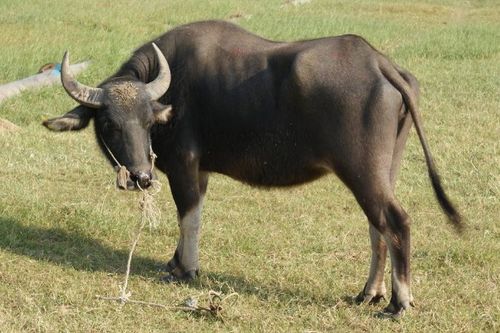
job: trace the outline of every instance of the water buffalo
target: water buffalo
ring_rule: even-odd
[[[430,178],[438,201],[452,224],[459,230],[462,224],[458,213],[444,192],[425,138],[417,105],[419,86],[413,75],[396,65],[359,36],[348,35],[293,42],[274,42],[252,34],[233,24],[219,21],[205,21],[179,26],[139,48],[119,70],[96,88],[81,85],[70,73],[68,55],[63,58],[62,83],[68,94],[80,104],[63,116],[45,121],[44,126],[55,131],[81,130],[94,118],[96,139],[112,165],[124,165],[130,173],[126,187],[148,187],[152,181],[150,149],[158,155],[156,167],[166,174],[178,212],[180,236],[174,256],[167,264],[169,281],[195,279],[199,269],[198,251],[201,210],[209,174],[215,171],[251,185],[265,187],[284,187],[306,183],[330,172],[335,172],[352,192],[368,218],[372,257],[367,282],[357,298],[358,302],[377,303],[385,296],[384,269],[388,248],[392,266],[392,296],[386,312],[399,315],[413,303],[410,287],[410,219],[395,196],[394,189],[404,146],[413,122],[422,146]]]

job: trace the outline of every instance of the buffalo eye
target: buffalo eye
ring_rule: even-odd
[[[106,134],[118,134],[120,131],[120,129],[118,125],[110,121],[104,121],[102,124],[102,132]]]

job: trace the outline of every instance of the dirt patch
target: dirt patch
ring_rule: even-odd
[[[0,118],[0,133],[14,132],[20,130],[20,127],[5,119]]]

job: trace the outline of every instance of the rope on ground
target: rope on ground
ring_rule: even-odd
[[[120,302],[123,306],[126,303],[160,308],[166,310],[176,310],[200,314],[209,314],[218,319],[224,322],[223,311],[226,307],[225,303],[232,298],[238,299],[239,294],[235,292],[225,296],[220,292],[211,290],[204,296],[208,296],[208,305],[206,306],[199,305],[198,298],[194,297],[190,297],[184,301],[181,305],[174,306],[170,306],[158,303],[136,300],[131,299],[128,296],[125,300],[121,297],[114,297],[96,296],[99,300],[114,301]]]
[[[161,190],[161,183],[157,180],[152,182],[151,190],[147,191],[139,187],[141,191],[142,195],[139,205],[141,212],[141,217],[135,234],[133,238],[131,248],[129,252],[123,285],[120,285],[120,297],[107,297],[97,296],[97,298],[105,300],[112,300],[119,301],[123,304],[128,302],[137,303],[137,301],[130,300],[131,292],[127,290],[131,267],[132,258],[140,238],[142,232],[146,225],[149,225],[150,229],[156,228],[160,222],[161,211],[155,203],[154,198]],[[142,301],[139,303],[148,303]]]

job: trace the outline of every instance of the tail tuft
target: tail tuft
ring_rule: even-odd
[[[464,225],[462,222],[462,218],[446,194],[441,184],[441,181],[439,176],[432,166],[429,170],[429,174],[436,197],[441,207],[456,231],[460,234],[464,231]]]

